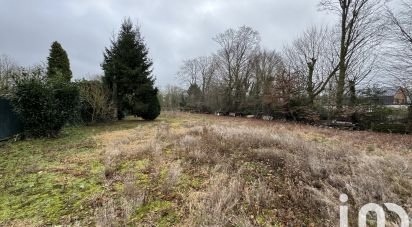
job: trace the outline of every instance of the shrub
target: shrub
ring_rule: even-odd
[[[286,119],[289,120],[302,122],[309,123],[314,123],[320,120],[320,115],[314,106],[308,105],[308,101],[307,98],[303,97],[296,97],[289,100],[288,104],[284,106],[284,109],[286,113]]]
[[[140,102],[134,102],[133,105],[132,111],[135,116],[137,116],[141,117],[146,120],[153,120],[157,118],[160,114],[160,104],[158,99],[156,95],[154,95],[147,97],[146,103]]]
[[[88,123],[105,122],[114,120],[114,108],[110,98],[110,92],[101,81],[96,80],[90,81],[83,80],[76,83],[79,89],[80,97],[80,113],[81,119],[83,123]]]
[[[359,129],[364,130],[372,129],[376,125],[382,123],[386,124],[388,122],[389,116],[393,115],[393,110],[389,108],[378,106],[377,106],[372,109],[372,111],[364,110],[360,110],[356,112],[354,112],[351,116],[353,122],[359,125]]]
[[[11,98],[15,110],[21,119],[23,123],[24,130],[26,135],[32,137],[52,137],[56,136],[67,121],[71,119],[78,105],[79,98],[78,89],[74,84],[61,82],[59,81],[47,82],[34,78],[18,81]]]
[[[319,121],[320,119],[320,114],[313,108],[309,106],[295,106],[291,108],[290,107],[289,112],[287,118],[287,119],[301,122],[310,123],[314,123]]]
[[[378,124],[373,124],[371,128],[374,131],[378,132],[395,133],[399,133],[403,134],[407,133],[407,127],[405,124],[393,123],[382,123]]]
[[[160,104],[158,99],[157,96],[152,96],[149,101],[147,105],[148,105],[146,112],[142,113],[142,115],[141,117],[146,120],[153,120],[157,118],[160,114]]]

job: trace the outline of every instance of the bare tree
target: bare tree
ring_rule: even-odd
[[[412,101],[412,0],[401,0],[400,8],[396,10],[388,6],[386,12],[390,27],[389,38],[390,42],[387,54],[388,54],[390,61],[386,72],[394,79],[394,83],[402,87],[406,90],[410,100]]]
[[[352,106],[356,105],[357,95],[357,87],[362,83],[368,78],[369,78],[366,82],[368,83],[373,80],[375,75],[380,72],[377,65],[378,60],[380,52],[374,48],[365,49],[364,50],[356,52],[348,63],[347,72],[347,86],[345,86],[347,89],[350,103],[348,103]]]
[[[215,37],[214,40],[219,44],[220,48],[216,56],[220,75],[225,87],[226,107],[231,110],[238,110],[245,99],[250,86],[251,70],[251,62],[259,48],[260,38],[258,32],[249,27],[243,26],[236,30],[229,29]]]
[[[17,72],[19,68],[13,59],[5,55],[1,55],[0,58],[0,91],[2,92],[6,92],[14,83],[13,77]]]
[[[205,56],[207,57],[200,57],[197,59],[198,67],[200,71],[200,86],[202,93],[204,99],[209,93],[211,88],[211,85],[213,81],[216,74],[216,61],[214,57],[210,56]]]
[[[179,79],[189,87],[192,93],[194,88],[198,88],[195,90],[200,90],[200,93],[196,92],[196,105],[198,108],[202,108],[210,104],[211,87],[215,81],[216,71],[217,67],[216,61],[214,57],[210,56],[206,56],[204,57],[200,57],[184,61],[184,62],[178,74]]]
[[[196,84],[201,88],[203,96],[209,91],[216,69],[216,62],[214,58],[210,56],[203,56],[197,58],[186,60],[184,62],[178,73],[178,76],[181,81],[189,86]]]
[[[267,112],[270,107],[272,103],[272,89],[274,84],[275,78],[279,71],[283,70],[283,66],[282,57],[276,51],[260,50],[253,59],[252,64],[252,68],[251,73],[252,73],[250,89],[248,95],[248,106],[252,108],[257,112]]]
[[[348,69],[358,53],[371,48],[379,43],[379,35],[381,32],[381,13],[383,1],[381,0],[320,0],[320,9],[327,10],[336,13],[339,17],[340,22],[339,27],[339,63],[339,69],[337,81],[336,104],[338,109],[342,109],[346,82],[348,77]]]
[[[91,124],[92,123],[107,121],[113,120],[113,113],[115,110],[113,105],[111,101],[111,93],[109,89],[102,83],[101,79],[97,79],[89,81],[84,80],[78,82],[78,84],[80,95],[84,113],[89,119]]]
[[[302,77],[305,82],[305,88],[307,95],[309,104],[313,105],[316,97],[323,92],[328,84],[338,71],[339,67],[337,56],[333,48],[333,43],[331,33],[327,28],[321,27],[319,28],[314,26],[304,32],[301,37],[294,41],[292,46],[285,48],[284,54],[286,59],[291,66],[293,71],[298,75]]]
[[[304,93],[304,84],[301,77],[293,70],[291,65],[282,61],[279,65],[274,78],[273,83],[270,83],[270,92],[266,94],[263,98],[263,103],[270,104],[271,111],[276,109],[281,111],[285,114],[290,114],[294,115],[293,100],[301,100],[302,96]]]
[[[198,59],[187,59],[189,60],[185,60],[182,65],[179,72],[177,74],[178,77],[185,85],[190,86],[196,84],[198,84],[200,81],[200,69],[198,61]]]
[[[176,86],[167,86],[165,90],[161,91],[160,93],[162,97],[162,109],[164,110],[175,111],[179,110],[180,106],[183,104],[182,102],[184,98],[184,93],[185,93],[184,89],[181,88]]]

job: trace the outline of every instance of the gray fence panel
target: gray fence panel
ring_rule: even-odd
[[[0,140],[2,140],[10,137],[22,131],[22,125],[12,107],[9,101],[5,99],[0,97]]]

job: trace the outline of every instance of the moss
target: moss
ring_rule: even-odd
[[[197,177],[195,177],[182,173],[180,177],[179,186],[178,184],[179,191],[186,191],[192,189],[200,189],[204,181],[204,180]]]
[[[13,219],[26,219],[40,217],[47,223],[57,223],[63,215],[75,214],[80,216],[86,207],[82,207],[88,197],[103,190],[102,184],[94,179],[85,179],[68,176],[60,174],[46,173],[39,173],[26,175],[15,179],[13,184],[6,188],[2,188],[0,196],[0,207],[2,211],[0,214],[0,222],[7,221]]]
[[[145,171],[150,165],[150,160],[148,159],[144,159],[140,160],[136,160],[123,162],[120,167],[120,173],[124,175],[131,174],[136,178],[136,185],[143,188],[147,187],[150,183],[151,182],[150,178],[150,174],[145,172]]]
[[[71,219],[82,220],[88,214],[92,213],[92,208],[87,206],[89,199],[94,195],[101,193],[104,189],[102,182],[104,174],[104,166],[101,162],[97,147],[97,143],[92,139],[94,135],[108,130],[112,131],[124,129],[134,128],[136,121],[127,121],[92,126],[70,127],[64,129],[59,137],[54,139],[41,139],[12,142],[3,142],[0,148],[0,225],[11,222],[26,221],[40,223],[40,225],[61,223],[63,219]]]
[[[165,148],[164,151],[165,154],[170,156],[171,155],[173,154],[173,150],[169,148]]]
[[[177,222],[178,218],[176,214],[173,209],[174,208],[174,204],[173,203],[169,201],[155,200],[137,209],[131,220],[132,223],[140,222],[146,218],[156,219],[154,221],[159,224],[157,225],[159,226],[169,226],[176,222]]]
[[[123,162],[120,167],[120,173],[125,174],[123,173],[132,172],[141,171],[149,167],[150,161],[149,159],[145,159],[141,160],[136,160]]]
[[[159,181],[163,182],[166,178],[169,172],[169,169],[165,166],[161,166],[160,169],[159,177]]]
[[[122,192],[124,189],[124,183],[122,182],[115,182],[113,185],[114,190],[116,190],[118,192]]]
[[[95,175],[97,176],[99,176],[103,175],[105,171],[105,167],[101,162],[97,160],[93,160],[90,164],[90,173]]]
[[[157,226],[162,227],[166,227],[171,226],[178,223],[179,221],[179,217],[176,212],[172,211],[174,210],[169,209],[167,212],[163,213],[163,214],[159,220],[157,222]]]
[[[260,226],[264,226],[262,225],[266,224],[266,217],[263,215],[259,215],[256,217],[256,221]]]
[[[145,187],[149,185],[150,183],[150,175],[148,174],[141,173],[137,172],[136,174],[135,172],[136,179],[137,177],[136,182],[136,184],[141,187]]]

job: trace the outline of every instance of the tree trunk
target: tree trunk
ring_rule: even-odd
[[[313,77],[316,61],[317,60],[313,58],[310,60],[312,61],[307,63],[309,71],[308,74],[307,84],[308,102],[309,105],[312,106],[314,105],[314,99],[315,97],[314,92],[313,81]]]
[[[354,80],[350,80],[349,83],[350,99],[350,105],[353,106],[351,107],[356,106],[357,99],[356,94],[356,82]]]
[[[346,74],[346,69],[344,63],[340,65],[338,81],[337,85],[336,100],[336,105],[338,110],[341,110],[343,106],[344,91]]]
[[[337,84],[336,101],[336,106],[338,111],[342,109],[343,105],[344,92],[346,75],[346,62],[347,48],[346,43],[347,29],[346,24],[348,18],[347,18],[349,7],[348,3],[345,1],[341,5],[342,9],[341,22],[341,30],[340,45],[339,66],[339,75]]]

